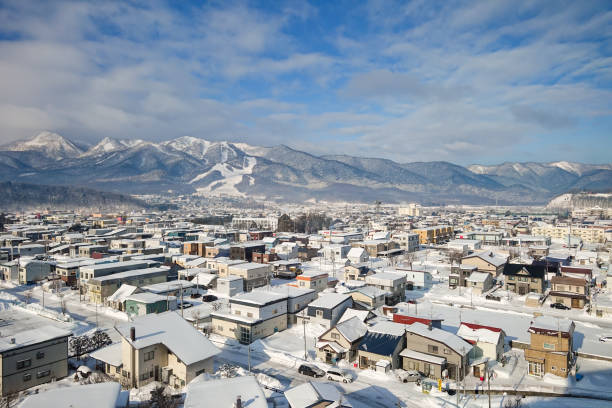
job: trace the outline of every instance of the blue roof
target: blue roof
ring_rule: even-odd
[[[359,345],[359,350],[361,350],[380,355],[391,356],[398,346],[403,340],[403,336],[396,336],[389,334],[374,332],[368,332],[363,338]]]

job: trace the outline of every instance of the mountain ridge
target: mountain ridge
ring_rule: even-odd
[[[473,165],[465,167],[444,161],[399,163],[388,159],[342,155],[328,155],[318,156],[283,145],[264,147],[225,141],[211,141],[191,136],[185,136],[157,143],[140,140],[122,140],[106,137],[96,144],[85,148],[56,133],[43,132],[30,140],[0,146],[0,181],[16,181],[33,183],[95,186],[107,190],[132,193],[161,192],[194,193],[205,195],[254,196],[271,199],[297,201],[311,199],[368,202],[382,198],[387,202],[417,201],[426,204],[486,204],[495,202],[513,204],[542,204],[555,196],[573,190],[595,189],[600,190],[612,189],[612,164],[587,164],[562,161],[547,163],[526,162],[522,163],[507,162],[497,165]]]

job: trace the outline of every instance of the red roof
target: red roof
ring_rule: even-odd
[[[495,332],[501,332],[502,330],[501,328],[497,328],[495,327],[482,325],[474,323],[461,322],[461,325],[464,325],[474,330],[481,329],[486,329]]]

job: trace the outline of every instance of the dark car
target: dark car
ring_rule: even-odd
[[[570,310],[570,307],[567,306],[562,303],[553,303],[550,305],[551,307],[552,308],[564,310]]]
[[[301,374],[313,377],[323,377],[325,373],[323,370],[315,366],[306,364],[302,364],[298,369],[298,372]]]
[[[205,302],[212,302],[218,300],[218,298],[216,296],[212,295],[203,295],[202,297],[202,301]]]
[[[180,309],[184,309],[188,308],[193,307],[193,304],[185,301],[183,302],[177,302],[177,307]]]

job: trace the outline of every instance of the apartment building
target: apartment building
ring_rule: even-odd
[[[400,248],[407,252],[414,252],[418,249],[420,241],[419,234],[413,233],[401,233],[393,236],[393,239],[398,242]]]
[[[1,395],[4,396],[28,389],[35,386],[62,378],[68,375],[68,338],[72,333],[53,326],[43,326],[35,329],[18,332],[8,337],[0,339]]]
[[[128,260],[130,261],[114,262],[90,265],[85,265],[80,267],[80,285],[85,287],[88,280],[126,271],[135,270],[151,267],[158,266],[162,263],[159,262],[146,260]]]
[[[212,313],[212,328],[213,332],[227,337],[234,338],[244,344],[248,344],[257,339],[266,337],[287,328],[287,295],[269,291],[255,290],[255,291],[238,294],[229,299],[229,311],[217,311]]]
[[[296,277],[296,283],[297,287],[305,289],[312,289],[317,292],[321,292],[327,288],[328,278],[328,273],[320,271],[313,270],[309,270],[304,272]]]
[[[569,235],[580,238],[583,242],[590,243],[605,243],[606,237],[605,233],[607,229],[603,226],[587,226],[581,225],[573,226],[556,226],[548,224],[543,225],[534,225],[531,230],[533,235],[540,235],[559,240],[567,240]]]
[[[434,244],[438,244],[450,240],[453,236],[453,227],[445,225],[437,225],[439,226],[434,226],[422,228],[411,230],[411,232],[419,235],[419,242],[421,245]]]
[[[575,325],[573,321],[566,319],[559,319],[549,316],[538,316],[531,324],[528,330],[530,334],[530,345],[525,351],[525,358],[528,363],[528,374],[534,376],[541,377],[545,374],[550,373],[562,377],[567,377],[571,369],[573,362],[573,336]]]
[[[271,268],[269,264],[252,263],[242,263],[233,265],[228,267],[228,275],[240,277],[243,279],[243,290],[246,292],[250,291],[255,288],[264,286],[268,284],[271,277]]]
[[[278,285],[270,287],[270,291],[278,294],[287,296],[287,317],[288,327],[289,327],[296,323],[299,315],[308,305],[310,303],[315,300],[317,296],[317,292],[312,289],[298,288],[288,285]]]
[[[126,271],[91,279],[87,283],[87,290],[90,302],[98,304],[104,304],[109,297],[123,284],[140,287],[166,281],[169,270],[167,267],[159,267],[157,268],[150,268]]]

